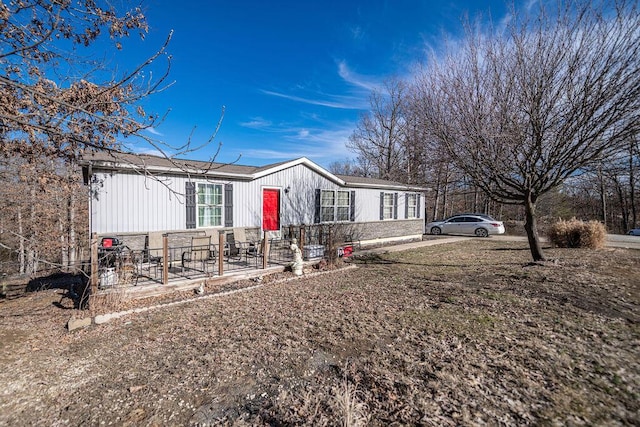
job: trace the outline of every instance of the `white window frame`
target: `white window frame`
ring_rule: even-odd
[[[418,201],[419,195],[416,193],[411,193],[407,194],[407,219],[413,219],[418,218]]]
[[[196,184],[196,224],[197,228],[202,228],[221,227],[224,223],[224,185],[217,183],[200,182]],[[207,188],[209,187],[213,187],[213,193],[202,193],[200,188]],[[211,200],[207,200],[207,196],[211,196]],[[219,198],[218,200],[214,200],[213,198]],[[208,219],[208,221],[203,221],[204,219]],[[216,192],[216,187],[218,191]]]
[[[351,192],[347,190],[326,190],[322,189],[320,197],[320,223],[349,222],[351,219],[351,205],[352,203]],[[344,204],[344,199],[340,199],[340,195],[346,195],[347,204]],[[325,194],[331,194],[331,199],[325,198]],[[329,211],[332,214],[328,215]]]
[[[383,193],[383,220],[394,220],[395,202],[395,193]],[[388,202],[390,199],[390,205]]]

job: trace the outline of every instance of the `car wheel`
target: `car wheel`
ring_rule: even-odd
[[[479,228],[475,230],[475,235],[478,237],[488,237],[488,232],[486,229],[482,228]]]
[[[432,227],[430,231],[431,234],[434,235],[439,235],[443,232],[442,231],[439,227]]]

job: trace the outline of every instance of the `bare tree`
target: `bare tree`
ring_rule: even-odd
[[[435,60],[418,80],[420,112],[424,124],[462,170],[466,172],[480,188],[497,201],[523,205],[525,210],[525,227],[534,261],[545,260],[537,231],[536,203],[541,196],[562,184],[568,178],[587,166],[620,151],[640,130],[640,19],[636,2],[605,2],[601,4],[571,0],[557,3],[557,9],[546,9],[541,5],[538,15],[531,18],[514,11],[505,31],[485,35],[477,28],[470,28],[462,45],[440,61]]]
[[[350,176],[366,176],[366,172],[360,167],[356,161],[351,160],[347,160],[341,161],[335,161],[329,164],[328,169],[331,173]]]
[[[360,163],[370,164],[373,168],[377,178],[401,180],[402,175],[403,147],[403,139],[405,135],[402,108],[406,84],[399,80],[391,80],[385,84],[386,94],[376,90],[370,96],[371,111],[362,115],[356,129],[349,138],[347,147],[362,159]]]
[[[107,70],[104,64],[90,60],[81,54],[106,32],[117,49],[121,48],[121,40],[137,30],[142,38],[148,28],[145,18],[139,7],[121,12],[110,6],[103,7],[94,1],[60,1],[34,0],[29,2],[19,1],[0,4],[0,135],[2,153],[17,154],[25,156],[62,156],[71,159],[84,149],[119,149],[123,137],[143,136],[140,131],[157,123],[157,116],[148,115],[137,104],[141,99],[161,89],[169,67],[156,80],[144,79],[141,71],[159,57],[165,55],[166,44],[137,68],[122,76],[116,76]]]
[[[172,58],[165,52],[172,34],[149,58],[142,58],[139,65],[123,73],[110,68],[106,60],[95,60],[94,46],[110,43],[114,53],[121,49],[125,39],[136,34],[143,39],[148,29],[146,19],[140,7],[128,7],[125,2],[110,2],[87,0],[20,0],[0,3],[0,161],[5,160],[8,165],[0,171],[1,185],[14,184],[20,191],[1,191],[4,205],[8,207],[3,213],[0,244],[18,254],[23,272],[34,273],[41,263],[54,261],[72,265],[77,240],[86,218],[80,215],[83,197],[78,197],[81,181],[74,166],[78,157],[91,152],[110,152],[114,159],[127,160],[121,153],[133,151],[136,144],[144,142],[152,146],[170,160],[174,157],[184,155],[212,142],[221,122],[221,118],[213,135],[203,144],[192,144],[190,135],[178,146],[168,145],[144,130],[161,125],[164,115],[147,113],[141,106],[141,100],[170,86],[167,80]],[[60,242],[64,247],[57,245],[55,256],[42,248],[44,240]],[[54,203],[44,207],[48,200],[43,194],[59,190]],[[135,170],[152,178],[151,174],[143,167]],[[45,229],[48,239],[39,239]],[[47,169],[52,164],[56,171]],[[21,176],[11,175],[21,171]],[[48,212],[55,207],[58,212]],[[41,185],[48,180],[49,186]]]

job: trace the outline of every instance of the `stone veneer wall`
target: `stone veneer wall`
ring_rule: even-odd
[[[424,233],[424,219],[415,219],[413,220],[404,220],[384,221],[361,223],[354,226],[357,231],[356,236],[359,241],[369,241],[379,239],[386,239],[401,238],[405,236],[422,236]]]

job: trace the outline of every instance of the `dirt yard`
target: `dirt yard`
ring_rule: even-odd
[[[39,291],[19,299],[0,302],[0,426],[35,425],[316,425],[640,425],[640,251],[617,249],[595,251],[546,249],[553,262],[532,265],[525,243],[472,240],[361,259],[354,268],[287,281],[265,280],[262,288],[217,298],[194,299],[188,303],[154,310],[72,332],[64,328],[74,310],[64,309],[59,290]]]

